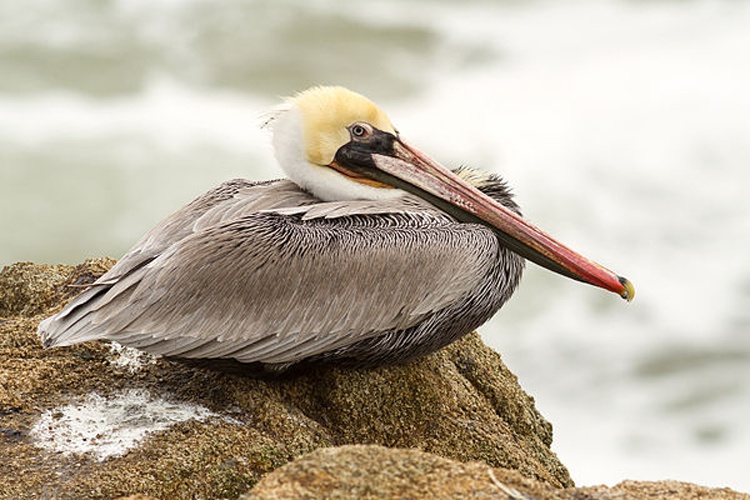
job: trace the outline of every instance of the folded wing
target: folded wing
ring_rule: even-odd
[[[147,235],[110,271],[60,313],[39,326],[45,345],[68,345],[94,339],[109,339],[159,355],[192,358],[231,358],[242,362],[291,363],[388,332],[406,330],[471,293],[484,280],[497,251],[497,240],[490,231],[477,225],[457,223],[436,209],[408,197],[401,201],[321,203],[286,181],[257,185],[235,180],[208,193],[164,221]]]

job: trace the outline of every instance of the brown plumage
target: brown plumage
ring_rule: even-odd
[[[492,231],[481,225],[460,223],[415,196],[383,201],[322,202],[286,180],[262,183],[237,180],[225,183],[197,199],[153,228],[107,273],[59,314],[40,325],[45,346],[66,345],[96,339],[108,339],[158,355],[196,359],[225,358],[279,372],[300,361],[334,361],[350,365],[369,366],[398,363],[440,348],[485,322],[508,299],[520,277],[524,259],[501,248]],[[499,179],[470,172],[483,188],[516,209]]]
[[[245,368],[277,373],[304,362],[330,361],[357,366],[374,366],[404,362],[442,347],[486,322],[511,295],[520,279],[524,257],[562,275],[608,289],[630,300],[634,289],[628,281],[571,250],[521,218],[502,180],[469,168],[450,171],[404,141],[385,113],[368,99],[340,87],[316,87],[291,99],[269,117],[276,157],[291,179],[259,183],[242,180],[229,181],[190,203],[152,229],[111,270],[56,315],[40,323],[39,331],[45,347],[62,346],[98,339],[108,339],[158,355],[191,360],[242,363]]]

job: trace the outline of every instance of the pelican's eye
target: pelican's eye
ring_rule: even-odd
[[[369,138],[373,134],[373,129],[371,125],[364,123],[359,122],[351,125],[349,128],[350,133],[353,140],[360,140]]]

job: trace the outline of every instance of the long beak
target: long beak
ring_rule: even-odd
[[[398,139],[393,142],[393,156],[375,153],[372,157],[376,167],[387,175],[384,181],[423,197],[460,220],[471,222],[480,222],[492,228],[506,246],[529,260],[557,273],[616,293],[630,302],[635,292],[633,285],[627,279],[588,259],[560,243],[513,212],[462,179],[417,149]]]

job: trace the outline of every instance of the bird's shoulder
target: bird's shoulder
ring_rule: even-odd
[[[384,230],[392,229],[397,231],[406,227],[419,228],[456,224],[452,218],[420,198],[408,194],[391,200],[366,200],[322,201],[287,179],[264,181],[253,181],[245,179],[232,179],[221,184],[199,196],[164,219],[139,239],[136,243],[98,283],[110,284],[138,268],[150,262],[184,240],[206,233],[213,237],[225,231],[234,232],[240,227],[248,234],[254,230],[254,224],[264,228],[270,223],[277,224],[279,229],[289,226],[284,222],[312,225],[323,226],[335,224],[339,228],[349,226],[367,226]]]

